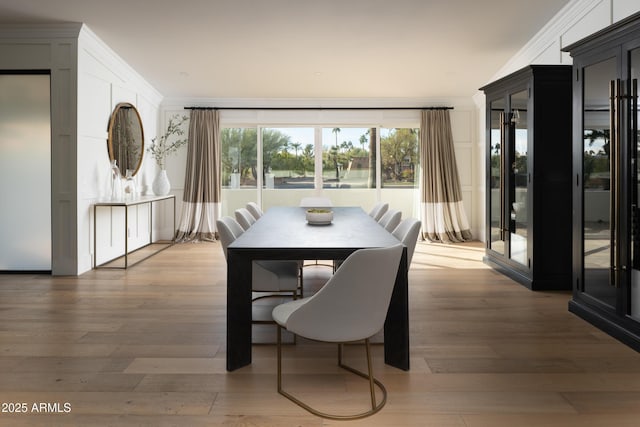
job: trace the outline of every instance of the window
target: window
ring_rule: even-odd
[[[264,210],[279,205],[297,205],[302,197],[315,195],[318,185],[323,188],[336,206],[356,205],[368,208],[381,199],[392,203],[408,215],[412,215],[415,209],[416,191],[396,191],[400,189],[416,189],[419,163],[419,130],[411,127],[388,128],[361,126],[350,126],[342,124],[335,126],[282,126],[221,128],[221,142],[223,201],[222,207],[223,215],[233,215],[234,210],[245,206],[248,201],[258,202]]]
[[[376,188],[376,182],[375,174],[376,168],[375,160],[376,144],[376,128],[344,128],[322,128],[322,166],[323,188],[338,188],[342,189],[349,188]]]
[[[411,128],[380,128],[380,135],[381,167],[381,177],[382,187],[387,188],[407,188],[412,189],[417,187],[416,178],[419,162],[419,129]]]
[[[262,133],[264,182],[263,188],[293,189],[314,188],[314,128],[263,128]]]
[[[257,176],[257,130],[254,128],[223,128],[221,131],[221,141],[222,187],[235,189],[242,188],[256,188]]]

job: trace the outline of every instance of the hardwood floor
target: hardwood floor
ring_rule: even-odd
[[[383,365],[381,345],[374,346],[375,372],[389,390],[388,404],[378,415],[351,423],[328,421],[310,415],[276,392],[275,345],[254,345],[253,365],[229,374],[225,370],[225,263],[218,243],[179,244],[128,270],[95,270],[78,277],[53,277],[41,275],[0,275],[0,426],[214,426],[318,426],[339,425],[388,426],[583,426],[638,426],[640,422],[640,355],[567,312],[568,292],[532,292],[486,267],[481,261],[483,250],[479,243],[456,245],[418,244],[410,274],[411,372],[405,372]],[[335,367],[335,346],[298,340],[285,348],[285,387],[320,408],[338,412],[365,408],[368,390],[364,381]],[[348,347],[347,360],[357,367],[365,366],[361,345]],[[309,287],[319,270],[307,269]],[[26,413],[15,413],[17,403],[26,403]]]

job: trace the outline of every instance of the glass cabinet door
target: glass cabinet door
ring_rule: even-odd
[[[510,120],[509,150],[510,172],[510,195],[508,204],[510,219],[510,259],[528,267],[528,241],[527,237],[528,223],[528,186],[529,182],[528,171],[528,134],[527,127],[529,90],[525,90],[510,95],[510,102],[511,109]]]
[[[612,200],[611,184],[612,180],[611,167],[612,163],[610,138],[611,126],[611,117],[610,82],[617,79],[617,59],[613,57],[583,68],[583,214],[583,292],[588,295],[615,309],[616,289],[611,276],[612,250],[612,225],[611,218]]]
[[[490,151],[489,156],[490,162],[490,181],[489,185],[490,189],[489,199],[490,225],[490,249],[502,255],[505,255],[504,216],[504,189],[505,181],[503,177],[504,160],[504,122],[505,100],[502,98],[491,102],[490,107]]]

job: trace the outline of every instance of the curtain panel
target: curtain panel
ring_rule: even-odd
[[[462,195],[455,155],[449,111],[445,109],[422,110],[420,151],[422,170],[421,193],[421,212],[423,228],[423,237],[430,241],[441,242],[462,242],[472,238],[462,199]]]
[[[219,110],[201,110],[191,109],[188,139],[189,140],[182,209],[180,222],[176,236],[176,241],[182,242],[191,241],[215,241],[215,222],[220,217],[221,207],[221,179]]]

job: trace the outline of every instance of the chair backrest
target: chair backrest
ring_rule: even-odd
[[[225,216],[220,219],[227,225],[227,226],[233,234],[235,239],[239,237],[243,234],[245,230],[243,228],[236,219],[230,216]]]
[[[225,258],[226,260],[227,254],[227,249],[228,245],[232,243],[237,237],[232,230],[232,228],[228,225],[228,221],[223,218],[216,221],[217,230]],[[226,217],[232,220],[234,218]]]
[[[400,224],[402,212],[400,210],[390,209],[384,214],[378,222],[382,226],[388,231],[391,232]]]
[[[256,222],[256,220],[250,213],[246,208],[240,208],[235,210],[234,214],[236,219],[245,231],[249,229],[252,224]]]
[[[311,208],[321,208],[334,207],[330,199],[325,197],[303,197],[300,202],[300,207]]]
[[[246,206],[246,208],[256,220],[260,218],[263,214],[263,212],[257,204],[258,203],[252,202],[248,202]]]
[[[383,328],[403,249],[403,245],[399,243],[390,247],[361,249],[354,252],[345,260],[325,285],[304,304],[289,316],[286,327],[290,331],[312,339],[331,342],[344,342],[361,340],[372,336]]]
[[[386,213],[389,208],[389,204],[384,202],[379,202],[370,210],[369,214],[375,221],[379,221],[382,216]]]
[[[414,253],[421,226],[421,222],[414,218],[408,218],[402,221],[391,233],[407,247],[407,267],[409,267]]]

